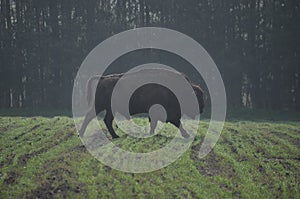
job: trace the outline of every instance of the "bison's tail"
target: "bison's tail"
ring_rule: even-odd
[[[87,93],[86,98],[87,96],[87,101],[89,108],[94,100],[95,94],[93,91],[94,91],[94,84],[93,84],[95,80],[99,81],[100,80],[100,76],[94,76],[92,77],[88,80],[86,89]]]

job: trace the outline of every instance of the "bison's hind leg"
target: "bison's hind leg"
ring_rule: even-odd
[[[84,122],[83,123],[79,131],[79,136],[81,137],[83,136],[86,129],[91,120],[96,116],[95,113],[94,109],[90,109],[85,116]]]
[[[115,132],[112,126],[113,120],[114,118],[111,111],[106,111],[106,116],[105,114],[104,122],[107,127],[109,132],[113,138],[119,138],[119,137]]]

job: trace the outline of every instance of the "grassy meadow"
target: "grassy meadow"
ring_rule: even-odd
[[[300,117],[291,116],[289,120],[281,120],[282,114],[279,118],[251,120],[252,114],[241,119],[229,119],[226,123],[220,138],[211,152],[203,159],[198,159],[198,152],[202,141],[208,128],[209,120],[205,119],[201,121],[201,126],[190,148],[176,161],[167,167],[150,173],[134,174],[121,172],[104,165],[93,157],[85,148],[78,137],[71,117],[48,115],[44,116],[26,115],[16,115],[3,113],[0,119],[0,198],[131,198],[227,198],[232,197],[255,198],[300,198]],[[126,150],[143,151],[151,151],[162,147],[172,139],[172,132],[177,129],[169,123],[161,133],[146,139],[130,137],[119,130],[117,132],[121,137],[112,141],[116,144]],[[146,123],[147,119],[138,117],[137,122]]]

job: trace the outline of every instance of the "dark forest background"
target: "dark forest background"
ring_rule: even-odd
[[[215,61],[222,75],[225,84],[229,108],[244,108],[278,110],[300,110],[300,4],[300,0],[228,0],[224,1],[214,0],[90,0],[70,0],[66,1],[50,0],[1,0],[0,5],[0,105],[0,109],[28,107],[70,108],[73,83],[76,73],[83,60],[92,49],[102,41],[115,34],[128,29],[139,27],[152,26],[167,27],[184,33],[196,40],[205,48]],[[145,50],[145,52],[135,52],[129,58],[117,61],[111,72],[116,72],[128,69],[127,67],[144,62],[153,61],[176,66],[184,71],[184,67],[189,67],[182,60],[174,61],[171,55]],[[191,73],[192,79],[197,80]]]

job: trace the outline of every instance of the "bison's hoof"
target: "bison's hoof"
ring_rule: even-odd
[[[181,134],[183,135],[182,136],[185,138],[189,138],[191,136],[187,133],[185,132]]]
[[[78,137],[83,137],[83,134],[85,133],[81,132],[78,132]]]

